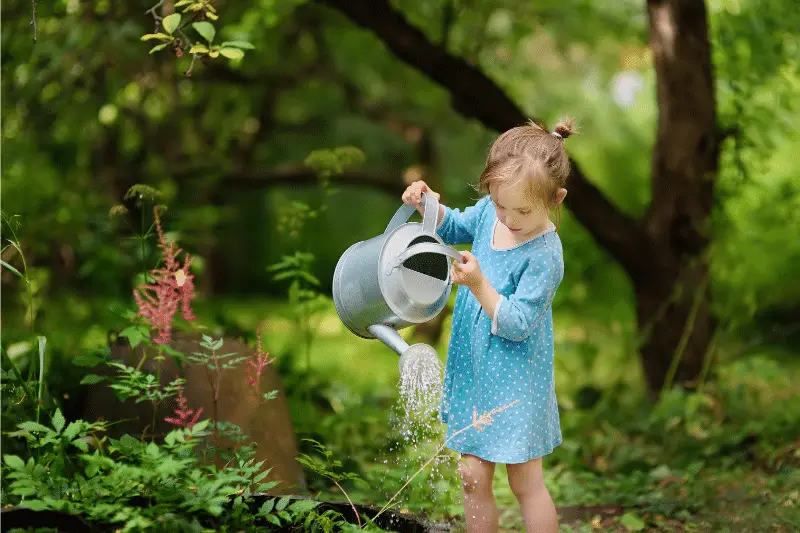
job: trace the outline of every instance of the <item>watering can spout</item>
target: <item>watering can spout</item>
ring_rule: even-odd
[[[383,324],[375,324],[368,327],[369,332],[399,355],[401,355],[408,350],[409,346],[394,328]]]

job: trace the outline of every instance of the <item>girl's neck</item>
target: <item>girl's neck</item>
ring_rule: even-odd
[[[516,242],[524,242],[529,240],[543,233],[549,228],[552,223],[548,218],[544,218],[544,220],[533,230],[522,235],[512,234],[512,236]]]

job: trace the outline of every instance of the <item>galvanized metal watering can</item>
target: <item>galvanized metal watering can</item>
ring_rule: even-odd
[[[436,232],[439,204],[436,198],[429,194],[424,194],[424,211],[422,223],[411,223],[407,221],[416,210],[414,206],[404,205],[393,216],[383,234],[355,244],[348,248],[337,263],[333,280],[333,299],[339,317],[349,330],[362,338],[377,338],[402,356],[410,347],[396,331],[411,325],[426,322],[435,317],[445,307],[452,288],[449,258],[461,262],[463,258],[458,251],[444,244]]]

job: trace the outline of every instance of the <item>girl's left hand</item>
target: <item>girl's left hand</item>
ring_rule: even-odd
[[[463,259],[462,263],[454,262],[451,272],[451,276],[454,283],[458,285],[465,285],[471,288],[476,287],[481,284],[484,278],[477,259],[474,255],[467,251],[462,251],[461,254]]]

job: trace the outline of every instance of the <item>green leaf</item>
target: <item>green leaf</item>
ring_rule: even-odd
[[[54,428],[56,432],[60,434],[64,427],[66,421],[61,411],[57,408],[52,418],[52,423]]]
[[[640,531],[644,529],[646,525],[641,519],[634,514],[627,512],[623,516],[619,522],[624,526],[630,531]]]
[[[99,375],[93,374],[87,374],[81,379],[80,384],[88,384],[88,385],[100,383],[104,381],[105,377]]]
[[[72,421],[67,427],[63,434],[64,438],[71,440],[75,438],[81,429],[81,423],[76,421]]]
[[[255,49],[254,45],[248,42],[244,41],[226,41],[221,44],[222,47],[232,47],[251,50]]]
[[[119,333],[119,336],[127,338],[132,348],[136,348],[143,340],[150,339],[150,333],[148,328],[140,325],[133,326],[130,326]],[[158,45],[152,49],[150,53],[164,48],[166,44]]]
[[[198,42],[199,43],[196,43],[190,48],[189,52],[190,54],[199,53],[208,53],[209,50],[207,46],[203,44]]]
[[[290,498],[289,496],[285,496],[281,498],[280,498],[275,507],[276,511],[280,511],[284,510],[289,503],[290,502]]]
[[[193,3],[196,0],[181,0],[174,4],[174,6],[175,8],[185,6],[183,5],[188,5]]]
[[[162,26],[167,33],[171,35],[177,29],[180,24],[181,18],[181,14],[177,13],[173,13],[165,17],[162,21]]]
[[[82,439],[77,439],[72,441],[71,444],[79,449],[84,452],[88,452],[88,445],[86,441],[85,441],[83,437]]]
[[[273,400],[277,398],[279,392],[278,390],[274,390],[267,393],[264,393],[262,397],[265,400]]]
[[[11,493],[15,495],[22,496],[30,496],[37,493],[37,487],[30,485],[21,485],[18,483],[14,483],[12,486]]]
[[[51,433],[52,431],[51,429],[41,424],[35,422],[28,421],[21,423],[17,426],[22,429],[30,432],[34,432],[38,431],[40,432]]]
[[[93,367],[97,365],[106,361],[106,354],[102,353],[88,353],[86,354],[82,354],[77,356],[72,359],[72,364],[82,367]]]
[[[293,503],[289,508],[294,514],[304,514],[312,510],[317,507],[321,503],[311,500],[300,500]]]
[[[160,452],[158,447],[155,443],[151,442],[146,446],[146,453],[150,456],[154,457],[158,457],[160,454]]]
[[[260,485],[256,488],[256,492],[264,492],[269,490],[279,485],[281,483],[277,481],[273,481],[271,482],[267,482]]]
[[[273,498],[264,502],[258,512],[258,515],[263,516],[268,515],[273,509],[275,503],[275,499]]]
[[[230,59],[238,60],[244,58],[244,53],[241,49],[237,48],[229,47],[224,47],[220,49],[220,54]]]
[[[9,270],[20,278],[24,280],[25,278],[18,270],[6,262],[7,261],[0,260],[0,265]]]
[[[50,507],[44,502],[40,500],[25,500],[20,503],[20,507],[28,508],[35,511],[39,511],[48,510]]]
[[[650,476],[658,480],[662,480],[672,475],[672,472],[668,465],[662,464],[648,472]]]
[[[200,21],[192,24],[193,28],[209,43],[213,41],[216,31],[214,25],[206,21]]]
[[[273,524],[277,526],[281,526],[281,522],[279,518],[272,514],[270,514],[266,516],[266,520]]]
[[[155,39],[165,41],[171,41],[173,38],[169,35],[158,32],[160,33],[149,34],[143,35],[140,40],[143,41],[153,40]]]
[[[5,462],[8,466],[14,470],[24,470],[25,466],[24,461],[19,457],[15,455],[7,455],[3,457]]]
[[[206,429],[210,422],[210,419],[206,419],[199,422],[192,427],[192,434],[196,434],[201,432]]]
[[[288,522],[292,522],[292,515],[291,515],[286,511],[280,511],[276,514],[284,520]]]

